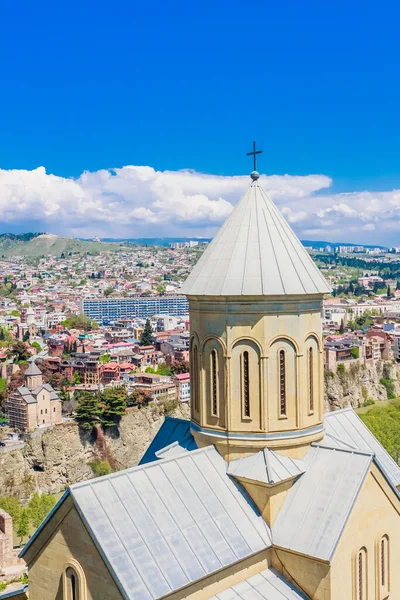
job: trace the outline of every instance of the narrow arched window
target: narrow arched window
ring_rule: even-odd
[[[384,600],[388,596],[389,592],[389,539],[387,535],[384,535],[380,541],[379,554],[380,552],[379,568],[380,572],[379,575],[381,592],[380,596],[380,600]]]
[[[367,600],[367,552],[365,546],[358,551],[356,563],[356,576],[357,596],[357,600]]]
[[[250,397],[249,366],[249,351],[244,351],[242,355],[242,392],[243,412],[244,417],[250,417]]]
[[[76,573],[72,567],[68,567],[66,571],[66,600],[80,600],[79,593],[79,581],[78,577]]]
[[[279,390],[280,412],[281,417],[286,415],[286,374],[285,355],[285,351],[280,349],[279,356]]]
[[[212,416],[218,416],[218,397],[217,374],[217,352],[214,348],[210,355],[210,365],[211,387],[211,396]]]
[[[308,363],[309,375],[309,411],[311,414],[314,410],[314,381],[313,370],[314,372],[313,365],[313,349],[311,346],[309,349]]]
[[[194,407],[196,412],[200,411],[199,410],[199,372],[198,355],[198,351],[196,346],[194,346],[193,351],[193,393]]]

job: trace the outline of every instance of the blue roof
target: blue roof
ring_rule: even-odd
[[[6,590],[4,593],[0,593],[0,600],[3,600],[10,599],[23,593],[27,594],[28,590],[28,585],[23,585],[17,589],[7,592]]]
[[[181,447],[189,451],[197,449],[196,443],[190,431],[190,421],[182,419],[174,418],[166,416],[164,422],[146,451],[139,464],[140,465],[146,464],[157,460],[156,452],[164,448],[174,442],[178,442]]]

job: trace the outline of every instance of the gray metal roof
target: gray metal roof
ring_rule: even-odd
[[[38,367],[37,367],[36,363],[32,361],[29,365],[28,369],[25,371],[24,375],[30,376],[37,375],[41,375],[42,373]]]
[[[180,445],[178,441],[175,441],[170,444],[155,453],[157,458],[159,459],[174,458],[188,452],[188,450]]]
[[[257,180],[252,183],[242,198],[201,257],[183,285],[182,292],[187,295],[233,296],[250,295],[285,295],[324,294],[332,290],[304,247]]]
[[[20,386],[17,390],[21,395],[26,395],[31,394],[31,392],[28,388],[24,386]]]
[[[296,477],[305,472],[305,466],[303,461],[286,456],[265,448],[264,450],[250,456],[235,460],[229,463],[228,472],[232,476],[265,483],[270,485]]]
[[[162,460],[71,486],[71,495],[96,544],[113,573],[127,599],[154,600],[270,546],[270,531],[248,496],[227,474],[225,461],[212,446],[183,454],[175,458]]]
[[[152,441],[141,460],[139,464],[142,465],[151,462],[156,461],[158,457],[157,457],[156,453],[177,440],[180,446],[190,451],[198,448],[190,431],[190,421],[182,419],[174,418],[166,416],[164,422]]]
[[[348,408],[340,410],[334,411],[325,415],[325,424],[326,432],[324,442],[326,445],[354,449],[374,454],[379,465],[383,469],[391,483],[396,486],[400,484],[400,468],[385,449],[365,425],[352,408]]]
[[[279,546],[324,560],[331,560],[336,546],[361,487],[369,470],[373,456],[356,451],[337,449],[316,445],[311,447],[304,459],[306,471],[294,484],[288,494],[272,528],[273,536],[273,543]]]
[[[272,568],[268,568],[263,571],[211,597],[209,600],[307,600],[307,597],[298,590],[280,574]]]

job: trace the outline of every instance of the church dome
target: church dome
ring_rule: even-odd
[[[264,190],[258,180],[253,177],[253,182],[197,263],[181,289],[187,296],[270,296],[320,294],[330,293],[331,289],[327,282],[298,238]]]

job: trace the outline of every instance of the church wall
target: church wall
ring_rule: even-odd
[[[32,430],[36,429],[37,425],[37,405],[36,403],[32,403],[30,404],[26,404],[27,408],[28,418],[28,430]]]
[[[284,576],[288,580],[309,596],[313,600],[352,600],[346,596],[335,596],[331,591],[332,579],[331,568],[328,563],[318,561],[310,557],[304,556],[285,550],[273,549],[271,554],[272,566]]]
[[[37,424],[44,424],[48,425],[52,423],[52,417],[51,412],[52,410],[50,397],[51,395],[49,391],[43,388],[36,397],[37,403]]]
[[[233,298],[190,298],[191,348],[197,347],[200,378],[198,386],[199,401],[195,407],[193,403],[196,385],[192,386],[192,420],[203,428],[232,431],[236,433],[253,434],[262,433],[287,435],[298,430],[312,428],[322,423],[324,411],[323,396],[323,365],[321,331],[321,298],[305,296],[297,298],[262,299],[258,298],[237,299]],[[225,363],[219,370],[218,388],[223,391],[226,401],[225,424],[221,417],[215,418],[211,410],[212,400],[209,371],[210,351],[213,344],[220,348]],[[243,414],[243,352],[248,352],[250,364],[250,418]],[[284,395],[280,384],[281,366],[279,355],[281,350],[285,352],[284,368],[285,378]],[[200,445],[214,443],[210,437],[202,441],[200,432],[197,438]],[[278,447],[285,446],[283,441],[268,441],[268,445]],[[193,379],[195,377],[194,361],[191,355]],[[286,443],[288,448],[302,442]],[[231,452],[237,443],[230,441]],[[225,446],[220,438],[220,446]],[[310,347],[313,355],[310,360]],[[283,398],[285,406],[282,413]],[[244,446],[252,444],[247,441]]]
[[[64,600],[62,589],[62,576],[67,564],[71,559],[75,559],[83,569],[86,578],[87,588],[86,600],[122,600],[122,596],[112,579],[107,568],[75,508],[71,508],[72,502],[69,497],[64,503],[68,503],[70,509],[58,525],[48,542],[44,543],[46,528],[42,532],[25,557],[28,563],[29,571],[29,600]],[[46,527],[51,527],[58,513],[63,513],[62,505]],[[39,554],[32,558],[36,544],[42,546]]]
[[[62,402],[60,401],[54,400],[50,402],[51,412],[51,422],[54,423],[58,423],[62,422]]]
[[[400,571],[398,567],[398,558],[400,554],[400,539],[399,518],[400,508],[398,499],[376,466],[372,465],[371,471],[368,475],[360,492],[334,555],[332,563],[332,598],[345,598],[349,600],[359,600],[354,582],[357,580],[356,567],[358,551],[365,546],[367,553],[367,566],[368,600],[383,600],[387,594],[380,594],[379,583],[380,579],[379,564],[379,540],[386,534],[389,538],[389,564],[390,600],[400,600]]]
[[[241,561],[207,577],[195,583],[168,596],[168,600],[182,600],[188,598],[191,600],[206,600],[228,588],[262,571],[271,565],[271,550],[268,549]]]

